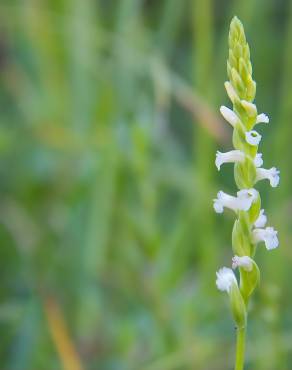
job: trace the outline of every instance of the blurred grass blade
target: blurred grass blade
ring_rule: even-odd
[[[81,362],[68,331],[65,321],[65,319],[57,302],[52,298],[45,298],[44,303],[45,312],[47,317],[49,329],[51,333],[52,339],[57,350],[64,370],[82,370],[83,368]]]

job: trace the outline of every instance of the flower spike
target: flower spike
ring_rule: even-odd
[[[273,227],[266,227],[267,219],[264,209],[261,209],[261,198],[259,192],[253,188],[257,182],[264,179],[268,179],[272,187],[276,187],[279,183],[279,171],[274,167],[268,169],[262,168],[263,164],[262,153],[257,152],[262,136],[254,129],[257,124],[264,123],[269,123],[269,117],[264,113],[258,114],[258,110],[254,101],[256,93],[256,83],[253,79],[249,45],[246,40],[243,26],[238,18],[234,17],[231,22],[229,36],[229,51],[227,63],[227,70],[228,80],[224,84],[228,96],[232,104],[232,109],[225,106],[220,106],[220,111],[225,120],[233,127],[232,141],[234,149],[224,153],[217,151],[215,165],[219,171],[223,163],[234,163],[234,176],[236,184],[239,189],[235,197],[220,190],[212,203],[216,213],[222,213],[227,208],[235,211],[236,217],[232,232],[232,247],[234,255],[232,259],[232,269],[239,268],[239,282],[230,268],[224,267],[217,272],[216,284],[219,290],[228,292],[232,313],[237,329],[237,340],[236,369],[244,369],[244,336],[247,318],[247,307],[251,295],[258,284],[260,277],[260,270],[254,258],[258,243],[264,242],[267,250],[277,248],[279,244],[277,232]]]

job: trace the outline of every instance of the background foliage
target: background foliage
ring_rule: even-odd
[[[278,166],[282,174],[280,187],[271,191],[267,182],[259,185],[270,223],[279,231],[281,248],[268,253],[263,246],[258,247],[257,260],[262,272],[262,283],[251,306],[247,369],[291,369],[292,347],[291,222],[292,89],[292,2],[287,0],[217,0],[143,0],[30,0],[24,1],[2,0],[0,7],[0,89],[1,115],[0,138],[1,183],[0,224],[1,297],[0,312],[0,368],[7,370],[65,369],[136,370],[231,369],[233,361],[234,333],[226,297],[215,289],[215,270],[231,258],[230,239],[233,215],[216,216],[212,208],[212,200],[219,189],[235,192],[231,166],[225,166],[219,174],[214,165],[215,149],[231,149],[230,137],[231,131],[218,114],[219,105],[228,103],[223,86],[226,76],[227,40],[229,22],[235,13],[243,21],[251,48],[255,79],[258,83],[257,107],[271,116],[271,124],[259,128],[264,137],[262,147],[266,167]]]

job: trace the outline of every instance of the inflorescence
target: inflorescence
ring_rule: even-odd
[[[233,105],[233,109],[221,105],[220,111],[225,120],[233,127],[233,143],[234,149],[225,153],[217,151],[215,165],[219,171],[224,163],[234,163],[234,175],[238,190],[235,196],[219,191],[214,202],[215,212],[222,213],[227,207],[236,213],[236,218],[232,233],[232,246],[234,254],[232,261],[232,268],[223,267],[217,273],[216,284],[219,290],[227,292],[230,296],[232,312],[238,328],[245,327],[246,323],[247,308],[248,300],[259,280],[259,270],[254,258],[257,244],[263,242],[268,250],[277,248],[279,244],[276,230],[272,227],[266,227],[267,219],[264,211],[261,207],[261,201],[260,194],[254,187],[257,182],[267,178],[273,188],[279,185],[279,171],[274,167],[267,169],[263,168],[263,162],[262,153],[258,153],[258,147],[263,137],[253,128],[259,124],[269,124],[269,117],[263,113],[258,114],[257,106],[253,103],[256,91],[256,84],[252,77],[252,69],[249,46],[246,40],[243,25],[236,16],[231,23],[229,37],[229,55],[227,63],[227,71],[229,79],[225,84],[227,94]],[[240,280],[239,284],[233,270],[238,268],[240,272]]]

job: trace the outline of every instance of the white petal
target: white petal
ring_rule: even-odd
[[[265,227],[265,226],[267,222],[267,217],[264,213],[264,209],[261,209],[260,212],[259,216],[255,222],[254,225],[257,228],[261,228]]]
[[[245,156],[243,152],[239,150],[234,150],[224,153],[217,151],[216,156],[215,164],[218,170],[219,171],[222,164],[227,163],[232,163],[241,162],[244,160]]]
[[[221,106],[220,109],[220,111],[225,120],[229,123],[234,127],[239,121],[239,119],[235,113],[232,110],[225,106]]]
[[[223,213],[224,208],[222,204],[219,200],[215,199],[214,202],[213,206],[216,213]]]
[[[257,153],[254,159],[254,163],[256,167],[261,167],[263,164],[262,153]]]
[[[248,144],[249,143],[251,145],[256,146],[260,143],[261,139],[262,136],[257,132],[254,130],[252,130],[245,133],[245,137]]]
[[[256,173],[256,181],[259,181],[263,179],[268,179],[272,187],[277,187],[279,183],[280,179],[280,171],[278,170],[274,167],[273,167],[269,169],[259,168],[257,168]]]
[[[261,123],[269,123],[269,117],[264,113],[262,113],[257,116],[256,124]]]
[[[240,257],[236,255],[232,258],[232,268],[234,269],[238,267],[242,267],[243,268],[247,271],[251,271],[252,270],[252,266],[253,262],[251,258],[248,256],[244,256]]]
[[[231,288],[233,284],[236,284],[237,286],[237,281],[233,271],[232,270],[232,269],[225,267],[223,267],[217,272],[216,273],[217,278],[216,281],[217,288],[222,291],[225,291],[229,293]]]
[[[278,247],[279,243],[277,235],[277,231],[272,227],[268,227],[264,229],[254,229],[253,232],[253,238],[255,243],[257,243],[264,240],[267,250],[270,250]]]

